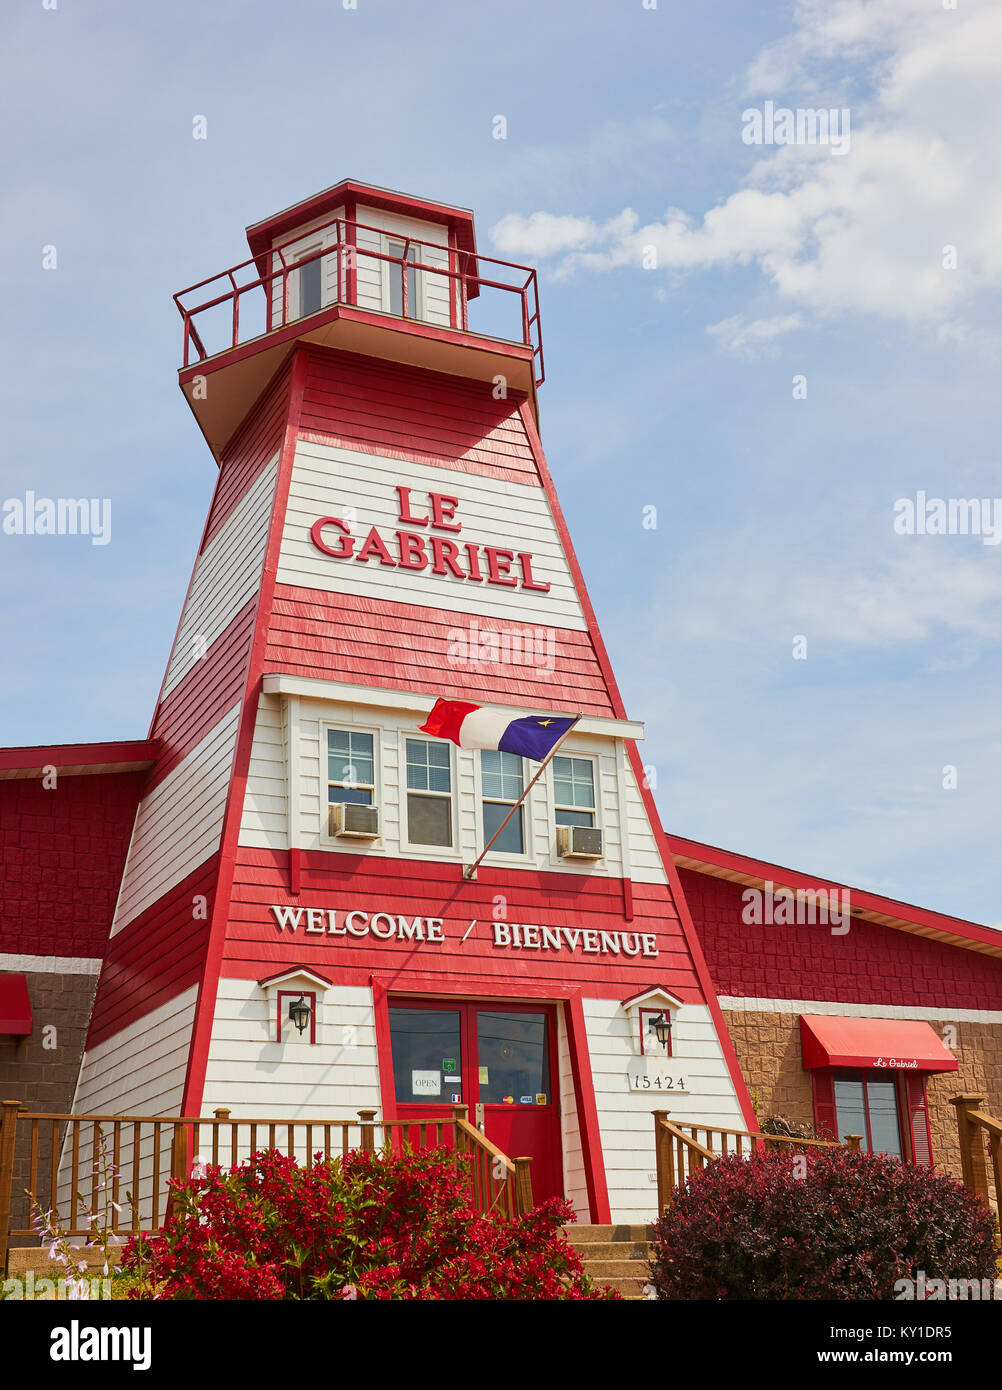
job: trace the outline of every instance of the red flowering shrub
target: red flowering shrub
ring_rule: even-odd
[[[661,1300],[893,1299],[895,1281],[924,1272],[927,1278],[994,1279],[997,1250],[992,1216],[971,1191],[951,1177],[881,1155],[854,1154],[845,1149],[822,1150],[797,1163],[798,1156],[772,1150],[745,1160],[732,1155],[693,1173],[656,1226],[652,1249],[652,1282]]]
[[[518,1219],[475,1213],[455,1154],[441,1150],[423,1153],[377,1154],[358,1152],[305,1169],[275,1151],[261,1152],[230,1172],[211,1166],[203,1177],[172,1183],[173,1217],[160,1236],[130,1240],[121,1263],[165,1299],[549,1299],[572,1300],[618,1297],[614,1292],[594,1289],[559,1227],[573,1217],[568,1203],[553,1198]]]

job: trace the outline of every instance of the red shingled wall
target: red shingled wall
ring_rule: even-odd
[[[56,787],[46,790],[39,777],[0,780],[0,948],[4,953],[97,958],[103,957],[145,772],[59,776]]]
[[[942,1007],[947,1018],[951,1008],[1002,1010],[1002,960],[853,917],[848,934],[833,936],[830,925],[748,924],[742,921],[742,885],[690,870],[680,869],[683,887],[717,992],[722,996],[794,999],[848,1003]]]

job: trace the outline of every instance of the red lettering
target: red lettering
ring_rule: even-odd
[[[465,548],[467,554],[469,573],[468,577],[471,581],[478,582],[483,582],[483,575],[480,568],[479,561],[479,546],[471,543],[466,543]]]
[[[398,485],[396,489],[399,505],[398,518],[400,522],[421,526],[428,526],[429,520],[428,516],[421,517],[413,515],[410,510],[410,488]]]
[[[310,529],[310,536],[313,543],[320,551],[333,558],[350,558],[353,552],[355,542],[350,533],[350,528],[342,521],[333,517],[324,517],[317,520]],[[333,548],[324,541],[322,534],[323,528],[330,525],[339,527],[343,535],[339,548]]]
[[[396,563],[382,539],[376,527],[372,527],[369,532],[363,545],[355,558],[357,562],[367,562],[371,555],[377,556],[381,565],[396,567]]]
[[[518,582],[515,577],[507,578],[514,555],[512,551],[489,546],[485,546],[485,552],[488,563],[488,579],[490,583],[514,587]]]
[[[532,572],[532,556],[528,553],[519,552],[518,556],[522,573],[522,588],[544,592],[548,592],[551,586],[549,582],[543,583],[534,583]]]
[[[463,524],[457,522],[452,524],[456,509],[459,503],[458,498],[433,492],[429,494],[432,511],[432,526],[438,529],[453,532],[460,532]]]
[[[424,539],[413,533],[397,530],[396,535],[399,543],[400,555],[399,564],[402,568],[418,570],[426,568],[428,564],[428,557],[426,553]]]
[[[452,540],[432,536],[431,541],[433,558],[432,573],[444,575],[449,572],[461,579],[466,579],[466,574],[458,562],[459,548]]]

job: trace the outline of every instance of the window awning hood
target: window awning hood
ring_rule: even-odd
[[[958,1061],[929,1023],[919,1021],[832,1016],[816,1016],[800,1015],[803,1062],[806,1069],[837,1067],[933,1072],[957,1071]]]

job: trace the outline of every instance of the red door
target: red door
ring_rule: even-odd
[[[530,1156],[534,1201],[563,1194],[558,1103],[554,1094],[556,1055],[555,1016],[552,1006],[533,1003],[519,1004],[467,1001],[433,1002],[390,1000],[389,1014],[397,1119],[405,1120],[431,1119],[447,1113],[453,1104],[467,1104],[471,1121],[479,1122],[486,1136],[510,1158]]]

